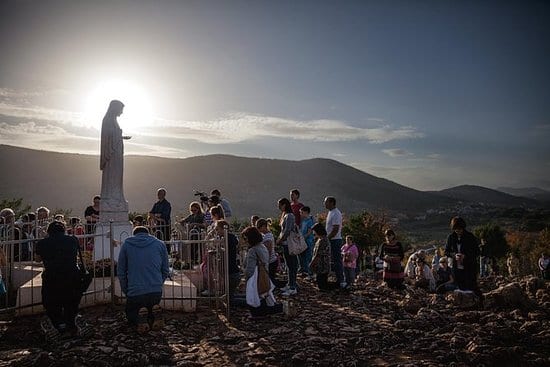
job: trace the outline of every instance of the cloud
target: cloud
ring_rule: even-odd
[[[188,139],[211,144],[227,144],[254,141],[260,138],[271,138],[295,141],[330,142],[364,141],[377,144],[398,140],[421,138],[425,135],[412,126],[395,127],[379,118],[373,118],[374,126],[357,126],[345,121],[334,119],[302,120],[238,112],[227,114],[216,119],[202,120],[170,120],[156,117],[150,125],[130,125],[125,129],[136,135],[146,138]],[[28,97],[37,97],[47,93],[63,93],[63,91],[27,92],[0,88],[0,115],[6,116],[12,120],[19,120],[49,122],[77,135],[81,135],[78,130],[83,127],[92,129],[95,125],[85,113],[38,106],[25,100]],[[25,125],[21,125],[22,132],[29,130]]]
[[[17,124],[0,122],[0,144],[13,145],[33,149],[37,148],[54,151],[69,153],[75,153],[97,155],[99,154],[99,137],[82,136],[66,130],[62,127],[49,122],[41,123],[30,121],[28,122],[21,122]],[[147,155],[160,156],[172,158],[182,158],[190,156],[189,151],[183,149],[167,147],[168,146],[129,141],[125,143],[125,154],[136,155]]]
[[[130,141],[124,143],[125,153],[127,155],[135,155],[156,156],[160,156],[170,158],[185,158],[190,156],[190,152],[184,149],[174,148],[159,145],[138,143],[133,143]]]
[[[403,149],[398,149],[383,149],[382,152],[390,156],[391,157],[399,157],[412,156],[413,154]]]
[[[21,106],[10,103],[0,102],[0,114],[12,117],[50,121],[59,123],[72,124],[78,126],[84,126],[84,121],[83,114],[75,112],[66,111],[57,109],[53,109],[35,106]]]
[[[38,148],[48,150],[64,152],[71,152],[87,154],[97,154],[99,147],[99,142],[97,138],[93,138],[81,136],[68,132],[62,127],[53,123],[39,123],[31,121],[25,121],[27,122],[13,123],[0,122],[0,144],[12,145],[34,149]]]
[[[0,97],[4,99],[15,99],[19,100],[34,97],[43,96],[47,94],[46,92],[42,91],[21,91],[15,90],[8,88],[0,88]]]
[[[61,127],[50,124],[37,124],[32,121],[28,122],[22,122],[18,124],[8,124],[4,122],[0,123],[0,131],[1,135],[67,135],[67,132],[63,129]]]
[[[254,139],[261,137],[324,142],[337,142],[363,140],[377,144],[397,140],[420,138],[425,136],[413,127],[407,126],[395,128],[387,124],[376,127],[355,127],[343,121],[325,119],[305,121],[269,116],[240,113],[234,113],[218,119],[207,121],[193,121],[156,119],[154,126],[140,128],[139,132],[145,135],[160,137],[191,139],[214,144],[221,143],[235,143]]]

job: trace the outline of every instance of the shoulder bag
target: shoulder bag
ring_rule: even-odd
[[[298,255],[305,251],[308,247],[306,242],[300,231],[295,224],[294,227],[291,231],[286,241],[288,246],[288,250],[290,255]]]
[[[270,280],[269,275],[265,267],[265,265],[262,261],[258,259],[258,265],[257,263],[258,273],[258,278],[257,282],[258,282],[257,286],[259,295],[262,295],[269,292],[271,288],[271,284]]]

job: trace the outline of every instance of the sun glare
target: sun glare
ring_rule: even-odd
[[[118,119],[120,126],[126,132],[137,131],[140,127],[152,124],[153,117],[151,100],[144,88],[138,84],[127,80],[114,79],[99,83],[90,93],[85,103],[85,115],[90,124],[94,126],[101,126],[101,122],[110,101],[116,98],[125,104],[124,112]]]

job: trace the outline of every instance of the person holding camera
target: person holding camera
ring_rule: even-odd
[[[232,215],[232,212],[231,207],[229,201],[225,198],[221,196],[221,192],[217,189],[213,189],[211,192],[211,196],[217,196],[219,199],[219,203],[222,205],[225,217],[225,218],[229,219]]]

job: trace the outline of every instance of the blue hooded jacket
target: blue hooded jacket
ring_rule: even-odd
[[[117,274],[119,279],[122,291],[128,296],[131,297],[151,293],[162,293],[162,289],[165,279],[169,277],[168,254],[165,244],[161,241],[147,233],[139,233],[126,239],[122,245],[118,260]]]

